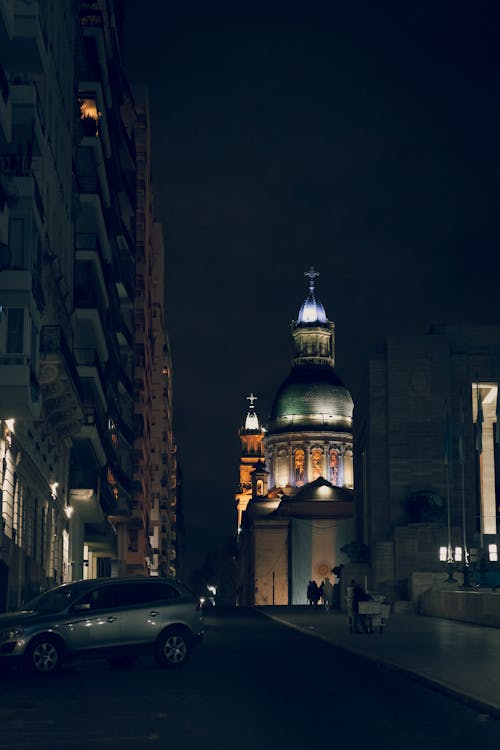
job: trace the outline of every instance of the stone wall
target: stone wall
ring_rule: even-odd
[[[451,590],[438,585],[423,592],[420,597],[419,608],[421,614],[494,627],[500,627],[500,592],[495,592],[491,590]]]

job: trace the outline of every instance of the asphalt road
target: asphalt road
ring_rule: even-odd
[[[313,742],[321,748],[361,748],[391,750],[458,750],[479,747],[483,750],[500,748],[500,722],[399,675],[251,611],[240,609],[229,611],[214,611],[208,615],[206,639],[181,671],[161,671],[151,657],[144,657],[128,669],[114,670],[101,660],[65,668],[50,678],[29,678],[17,672],[0,677],[0,747],[4,750],[90,750],[167,749],[172,750],[218,749],[223,750],[308,750]]]

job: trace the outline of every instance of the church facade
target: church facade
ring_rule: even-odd
[[[278,389],[272,407],[267,430],[260,422],[254,406],[255,396],[249,396],[250,404],[244,425],[240,430],[241,447],[240,482],[236,496],[238,520],[240,573],[237,603],[248,606],[306,604],[307,583],[311,580],[321,581],[332,576],[332,569],[348,560],[340,549],[355,539],[352,428],[353,406],[351,395],[338,376],[335,367],[334,323],[330,322],[315,290],[315,277],[319,275],[312,268],[305,274],[309,281],[309,289],[292,329],[295,351],[290,373]]]

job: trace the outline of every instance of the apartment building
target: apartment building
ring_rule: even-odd
[[[134,100],[122,70],[119,5],[112,2],[29,2],[0,0],[0,458],[1,462],[0,609],[11,608],[53,584],[85,577],[150,573],[154,566],[150,507],[153,502],[150,461],[151,408],[141,418],[136,405],[138,356],[144,335],[151,339],[151,322],[139,317],[141,305],[147,310],[152,298],[141,296],[152,267],[139,274],[141,252],[136,253],[136,237],[141,238],[136,142],[138,118]],[[164,357],[151,349],[144,364],[143,381],[151,384],[153,365],[164,370]],[[163,268],[154,270],[161,288]],[[139,472],[137,455],[145,457]],[[159,334],[161,354],[166,339]]]

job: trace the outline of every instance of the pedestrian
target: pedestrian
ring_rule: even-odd
[[[313,582],[314,581],[310,580],[307,587],[307,599],[310,606],[313,606]]]
[[[352,632],[354,633],[369,632],[366,616],[367,615],[359,614],[359,602],[371,600],[371,597],[364,590],[361,584],[354,581],[351,582],[352,590]],[[359,629],[361,625],[361,630]]]
[[[315,608],[318,606],[318,602],[320,597],[320,593],[319,588],[315,580],[310,580],[307,589],[307,598],[309,602],[310,606],[314,606]]]
[[[333,591],[333,586],[329,578],[325,578],[322,583],[323,597],[323,602],[324,608],[326,612],[330,609],[332,603]]]

